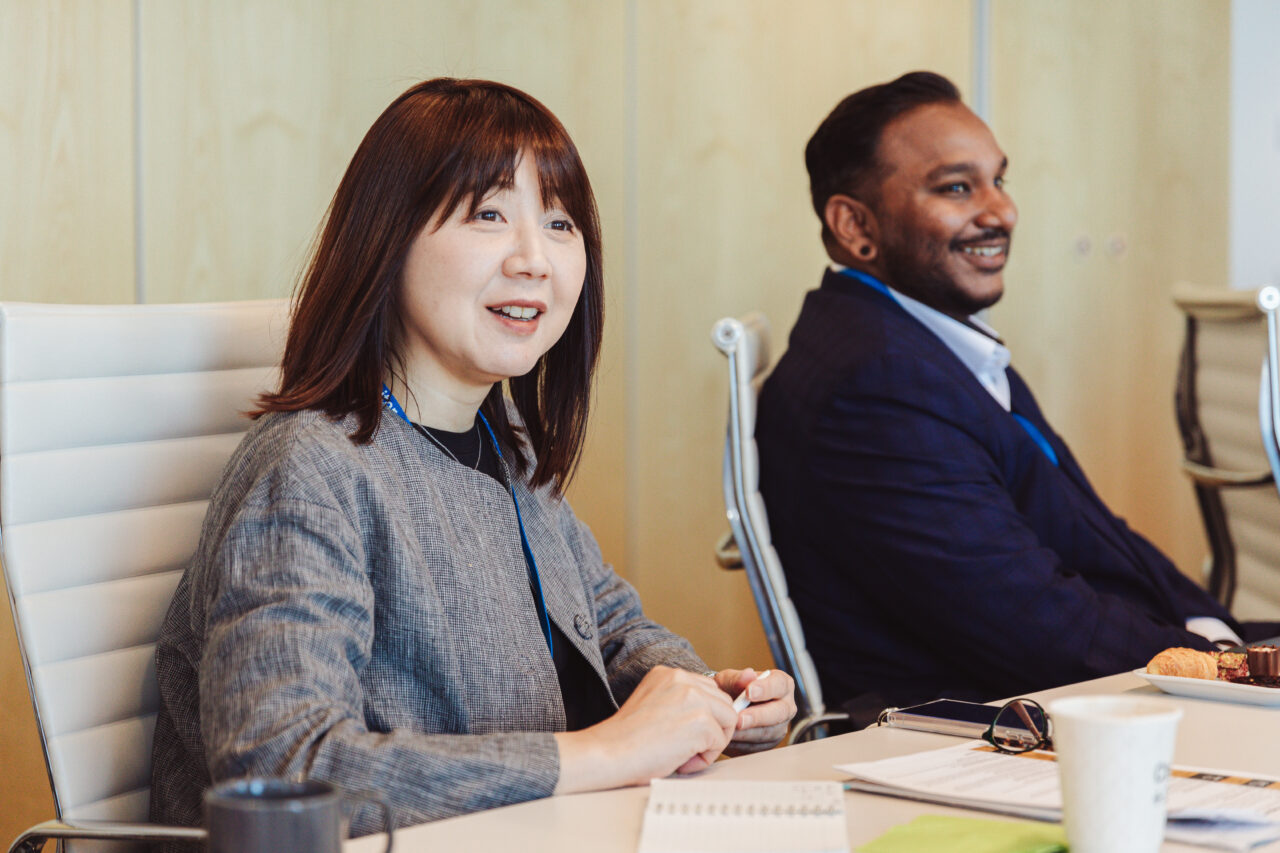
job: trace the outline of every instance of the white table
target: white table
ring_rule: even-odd
[[[544,799],[397,830],[395,853],[454,851],[502,851],[506,853],[559,853],[587,849],[597,853],[635,853],[648,791],[641,787]],[[1280,708],[1265,708],[1166,696],[1135,675],[1124,674],[1033,694],[1042,703],[1058,696],[1097,693],[1128,693],[1155,696],[1184,708],[1175,755],[1175,764],[1237,770],[1272,775],[1280,772]],[[880,759],[958,743],[957,738],[890,728],[872,729],[716,763],[700,776],[707,779],[842,780],[834,764]],[[848,793],[845,798],[851,850],[877,837],[890,828],[924,814],[958,814],[1003,819],[995,815],[862,793]],[[385,836],[373,836],[345,843],[343,853],[382,853]],[[1207,849],[1168,843],[1165,851],[1202,851]],[[1255,850],[1280,853],[1280,841]]]

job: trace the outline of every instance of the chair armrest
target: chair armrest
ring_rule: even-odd
[[[743,569],[744,565],[740,551],[734,539],[732,531],[726,531],[715,545],[715,555],[718,565],[722,568],[730,570]]]
[[[824,713],[807,716],[793,722],[790,729],[789,734],[785,741],[785,745],[791,745],[826,736],[826,725],[835,722],[846,722],[850,719],[848,714],[843,712],[824,712]]]
[[[21,834],[9,848],[9,853],[39,853],[48,841],[58,839],[83,839],[117,841],[167,842],[203,844],[207,838],[207,832],[202,828],[108,821],[76,820],[51,820],[32,826]]]
[[[1247,472],[1241,472],[1207,466],[1184,459],[1181,464],[1184,472],[1198,484],[1215,487],[1248,486],[1263,485],[1272,482],[1273,476],[1270,469]]]

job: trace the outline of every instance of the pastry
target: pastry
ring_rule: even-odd
[[[1176,647],[1163,650],[1149,661],[1146,672],[1152,674],[1215,680],[1218,672],[1218,662],[1215,654],[1181,647]]]
[[[1227,681],[1234,681],[1248,676],[1252,669],[1250,662],[1245,653],[1237,652],[1216,652],[1218,668],[1216,676],[1218,680]]]

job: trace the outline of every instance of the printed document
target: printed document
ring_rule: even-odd
[[[877,761],[842,765],[837,768],[853,777],[846,785],[852,789],[1050,821],[1060,821],[1062,805],[1055,757],[1052,752],[1036,751],[1015,755],[1000,752],[985,743],[976,742]],[[1169,783],[1167,840],[1243,851],[1262,843],[1280,839],[1280,778],[1174,766]]]

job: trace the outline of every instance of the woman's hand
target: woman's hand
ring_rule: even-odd
[[[647,783],[651,778],[667,776],[673,772],[690,773],[707,767],[726,747],[741,723],[731,700],[716,680],[684,670],[660,666],[648,672],[615,715],[583,731],[556,733],[561,767],[555,794]]]
[[[794,679],[782,670],[769,670],[762,675],[749,668],[742,670],[722,670],[716,674],[715,682],[728,696],[735,698],[745,689],[751,704],[739,714],[737,729],[726,752],[735,755],[767,750],[774,746],[786,735],[789,724],[797,710],[794,698]]]

